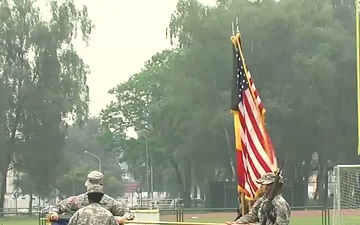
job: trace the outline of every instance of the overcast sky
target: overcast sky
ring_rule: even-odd
[[[165,30],[169,23],[171,13],[175,10],[177,0],[133,0],[129,1],[119,0],[76,0],[75,2],[79,5],[86,3],[89,11],[89,15],[95,24],[96,28],[91,35],[90,45],[86,48],[82,46],[78,46],[78,51],[82,57],[90,67],[91,74],[87,81],[90,88],[90,111],[91,115],[97,115],[114,98],[108,94],[108,90],[116,86],[118,83],[126,81],[130,75],[140,71],[145,61],[149,59],[153,54],[171,46],[165,35]],[[200,2],[207,4],[214,4],[216,0],[200,0]],[[148,42],[142,41],[145,35]]]

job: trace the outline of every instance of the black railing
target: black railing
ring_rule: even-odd
[[[236,217],[236,208],[182,208],[180,207],[176,209],[171,209],[159,210],[160,216],[160,221],[185,222],[225,222],[225,220],[230,221]],[[313,218],[317,221],[317,224],[327,225],[331,225],[330,215],[332,212],[332,208],[328,208],[316,206],[310,207],[291,207],[292,215],[292,220],[298,220],[307,215],[311,214]],[[31,221],[32,225],[37,219],[39,221],[39,225],[45,225],[46,221],[45,219],[49,211],[46,209],[39,211],[27,212],[24,210],[21,212],[17,212],[14,210],[5,209],[3,213],[0,213],[0,224],[3,222],[16,220],[27,221]],[[61,215],[61,217],[66,217],[71,214]],[[305,219],[304,223],[306,223],[306,218]]]

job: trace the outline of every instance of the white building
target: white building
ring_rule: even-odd
[[[23,196],[21,193],[21,190],[17,191],[19,192],[19,196],[17,199],[14,197],[15,189],[13,183],[15,179],[15,175],[13,171],[8,171],[6,179],[7,179],[7,183],[5,191],[5,196],[4,209],[7,211],[15,211],[16,209],[20,210],[23,209],[27,209],[29,205],[30,196],[28,195]],[[38,203],[38,198],[34,196],[33,201],[33,206],[37,207]]]

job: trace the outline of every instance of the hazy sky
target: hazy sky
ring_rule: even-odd
[[[108,90],[114,87],[118,84],[127,80],[130,75],[140,71],[145,61],[149,59],[155,53],[171,46],[165,35],[165,30],[169,23],[171,13],[175,10],[177,0],[133,0],[129,1],[117,0],[76,0],[75,2],[80,5],[86,3],[89,11],[89,15],[96,27],[92,34],[89,47],[78,47],[78,51],[82,57],[90,67],[91,71],[91,75],[88,79],[88,84],[90,88],[90,111],[92,115],[96,115],[114,98],[108,94]],[[207,4],[214,4],[216,0],[200,0],[200,2]],[[146,42],[143,41],[146,37]]]

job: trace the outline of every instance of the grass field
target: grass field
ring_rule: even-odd
[[[0,225],[38,225],[38,217],[6,217],[4,218],[0,218]]]
[[[234,214],[221,213],[206,213],[208,214],[185,215],[183,219],[187,222],[199,222],[224,223],[225,221],[229,221],[233,218]],[[0,218],[0,225],[38,225],[38,217],[6,217],[4,218]],[[321,225],[322,221],[321,216],[311,215],[307,216],[303,215],[296,215],[292,216],[291,220],[290,225]],[[160,217],[162,221],[175,221],[175,215],[165,215]],[[229,214],[232,217],[228,217]]]

